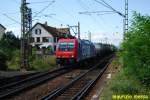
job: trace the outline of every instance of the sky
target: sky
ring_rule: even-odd
[[[94,0],[28,0],[26,1],[31,4],[27,5],[31,8],[32,8],[33,15],[33,25],[38,22],[43,23],[47,22],[49,26],[56,27],[67,27],[67,25],[74,26],[72,25],[77,25],[78,22],[80,22],[81,38],[88,39],[89,33],[88,35],[89,31],[91,34],[91,38],[92,42],[97,42],[110,43],[114,44],[118,46],[122,41],[123,37],[123,17],[115,13],[107,14],[98,13],[84,14],[79,14],[79,12],[84,12],[89,11],[87,12],[106,11],[111,11],[111,10],[98,3]],[[21,22],[20,15],[20,10],[21,0],[2,0],[0,4],[0,24],[4,25],[7,29],[7,31],[13,31],[13,32],[16,36],[20,36],[21,35],[20,30],[20,20]],[[150,10],[149,3],[150,5],[150,0],[128,0],[129,2],[129,24],[130,24],[133,12],[134,11],[136,11],[144,15],[150,15]],[[124,1],[126,0],[105,0],[105,1],[118,11],[124,14]],[[47,8],[45,10],[41,10],[45,8]],[[34,16],[38,13],[40,13],[36,16]],[[98,0],[96,1],[100,1],[102,0]],[[74,36],[73,32],[72,33]]]

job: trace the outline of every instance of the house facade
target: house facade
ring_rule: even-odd
[[[0,25],[0,40],[5,32],[6,28],[1,24]]]
[[[46,48],[50,47],[53,51],[55,51],[57,43],[60,38],[73,38],[73,37],[70,33],[70,32],[69,28],[57,28],[49,26],[46,24],[36,23],[31,30],[31,35],[32,39],[31,40],[31,44],[34,48],[34,46],[41,48]]]

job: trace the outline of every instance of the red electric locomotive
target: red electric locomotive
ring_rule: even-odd
[[[77,62],[87,59],[94,57],[95,57],[96,54],[95,47],[91,42],[87,40],[71,39],[59,39],[58,44],[56,50],[56,56],[57,64],[63,64]]]

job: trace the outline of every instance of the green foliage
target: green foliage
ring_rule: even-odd
[[[111,92],[112,90],[114,94],[131,94],[132,95],[137,94],[141,92],[139,86],[140,88],[140,86],[136,79],[135,79],[131,76],[126,76],[123,71],[121,71],[116,78],[115,77],[111,83],[111,88],[110,86]]]
[[[7,55],[2,51],[0,49],[0,70],[6,70],[7,68],[7,64],[6,63],[7,59]]]
[[[122,62],[120,58],[118,60],[118,58],[114,60],[111,65],[113,66],[111,67],[117,68],[115,67],[119,68],[119,72],[117,73],[115,74],[117,75],[112,75],[112,79],[107,82],[106,86],[105,86],[100,98],[102,99],[100,100],[112,100],[112,96],[115,95],[140,95],[142,94],[150,96],[150,89],[142,86],[138,79],[137,80],[133,74],[129,74],[127,75],[125,70],[127,69],[123,68],[122,68],[121,64]]]
[[[14,61],[19,58],[17,58],[19,53],[20,52],[16,52],[20,47],[20,39],[15,36],[12,32],[6,32],[2,37],[0,41],[0,52],[1,50],[0,57],[0,62],[1,62],[0,66],[4,68],[0,69],[0,70],[5,69],[5,70],[10,67],[10,66],[13,67],[18,65],[13,64],[17,62]],[[7,67],[7,64],[8,64],[9,67]],[[6,64],[7,61],[8,63]]]
[[[121,54],[123,58],[124,63],[124,67],[126,74],[127,75],[132,74],[143,84],[147,86],[150,86],[150,16],[143,16],[135,12],[133,16],[132,24],[128,33],[125,34],[125,39],[122,45],[123,50]]]
[[[5,51],[5,55],[6,53],[9,61],[13,56],[13,51],[14,51],[20,48],[20,42],[19,38],[17,38],[12,32],[9,32],[5,33],[0,41],[0,48],[4,53]]]
[[[56,60],[55,56],[49,56],[45,57],[38,57],[31,62],[30,65],[32,70],[36,70],[39,71],[43,70],[47,70],[56,66]]]
[[[9,60],[7,64],[8,64],[8,70],[20,70],[20,50],[16,50],[12,52],[12,56],[13,55],[11,60]]]

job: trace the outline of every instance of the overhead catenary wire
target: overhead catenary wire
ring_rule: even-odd
[[[18,24],[20,24],[22,23],[18,21],[13,18],[12,18],[6,14],[4,13],[3,15],[14,22]]]
[[[106,5],[103,1],[95,0],[94,1],[102,5],[107,8],[111,9],[110,6]]]
[[[99,1],[97,0],[93,0],[96,2],[110,9],[116,13],[123,17],[125,17],[125,15],[115,9],[103,0]]]
[[[75,14],[73,14],[69,11],[67,10],[69,9],[65,9],[65,8],[62,4],[62,2],[60,5],[60,1],[58,4],[57,2],[58,8],[59,6],[62,11],[63,9],[63,12],[67,13],[65,14],[71,17],[70,19],[74,24],[74,20],[77,18],[73,15]]]
[[[10,0],[19,5],[20,5],[20,2],[16,0]]]
[[[84,12],[77,12],[80,14],[85,14],[90,16],[95,23],[99,26],[101,26],[101,28],[105,29],[103,25],[100,24],[102,23],[100,22],[104,23],[102,22],[103,20],[101,22],[95,18],[94,15],[93,17],[91,13],[99,13],[103,14],[106,13],[111,12],[111,13],[115,11],[88,11],[90,8],[91,10],[91,8],[87,6],[87,5],[82,2],[82,0],[78,0],[80,1],[78,2],[83,9],[88,10]],[[106,24],[105,22],[104,24]],[[83,4],[83,5],[82,6],[82,4]]]
[[[46,0],[48,1],[44,1],[34,2],[30,2],[30,4],[38,4],[47,3],[51,1]]]
[[[79,14],[84,14],[97,13],[103,13],[101,14],[106,13],[114,13],[114,11],[87,11],[83,12],[79,12]]]
[[[66,25],[65,21],[59,19],[55,17],[53,17],[57,15],[54,13],[50,13],[52,14],[42,14],[39,16],[36,17],[39,18],[44,18],[42,17],[53,19],[52,21],[58,22],[62,24],[65,24]]]
[[[54,0],[52,1],[46,6],[34,15],[33,18],[34,18],[39,15],[39,14],[43,12],[56,1]]]

